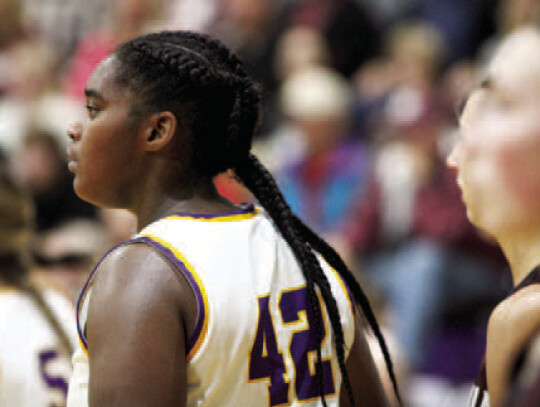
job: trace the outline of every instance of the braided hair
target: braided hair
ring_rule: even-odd
[[[331,291],[330,284],[315,254],[320,254],[343,278],[349,286],[357,303],[361,306],[380,343],[398,400],[399,392],[388,350],[366,296],[354,277],[334,250],[294,215],[270,173],[250,151],[253,136],[257,129],[260,119],[261,90],[246,73],[240,60],[220,42],[206,35],[185,31],[166,31],[138,37],[119,46],[112,55],[116,59],[115,84],[131,89],[138,96],[130,113],[133,118],[165,110],[172,111],[176,116],[180,127],[190,135],[186,141],[189,152],[186,166],[197,175],[210,178],[229,169],[233,169],[239,179],[253,194],[269,215],[277,229],[288,243],[301,267],[306,283],[309,300],[315,319],[318,338],[316,371],[322,401],[325,406],[321,357],[322,322],[323,316],[318,305],[317,289],[324,300],[330,318],[338,361],[345,387],[352,405],[354,405],[352,389],[345,365],[345,343],[336,300]]]

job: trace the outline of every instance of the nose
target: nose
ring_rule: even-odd
[[[456,143],[451,152],[447,158],[446,163],[449,168],[453,169],[457,169],[459,162],[459,158],[460,142],[459,142],[457,143]]]
[[[69,138],[73,141],[79,141],[81,137],[82,131],[82,125],[80,122],[76,121],[77,122],[73,122],[68,126],[67,130],[67,134]]]

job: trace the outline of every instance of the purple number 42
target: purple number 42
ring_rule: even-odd
[[[281,316],[281,321],[276,321],[282,326],[299,323],[302,319],[301,315],[305,313],[307,321],[307,327],[293,332],[288,348],[284,351],[291,358],[294,366],[294,373],[292,377],[295,398],[301,402],[320,397],[320,379],[316,376],[314,367],[310,363],[311,355],[314,355],[319,344],[317,340],[315,316],[310,304],[306,286],[289,291],[282,292],[278,305]],[[249,381],[253,382],[265,380],[270,382],[268,389],[270,406],[290,404],[290,382],[286,381],[287,371],[284,357],[278,345],[275,327],[269,308],[269,295],[258,298],[259,316],[256,335],[250,352],[249,369]],[[330,395],[335,394],[335,388],[332,370],[331,360],[322,360],[323,383],[323,394]],[[324,325],[321,321],[322,340],[326,337],[326,330]]]

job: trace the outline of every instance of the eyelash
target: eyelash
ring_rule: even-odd
[[[454,107],[454,112],[457,118],[459,119],[462,115],[466,105],[470,97],[470,93],[460,98],[457,102]]]
[[[99,111],[99,109],[95,107],[88,105],[86,105],[86,108],[88,112],[88,115],[90,119],[94,119]]]

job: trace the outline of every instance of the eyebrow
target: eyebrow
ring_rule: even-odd
[[[459,119],[462,115],[465,107],[472,94],[479,90],[489,91],[493,89],[493,82],[492,78],[488,76],[484,76],[484,77],[480,79],[464,97],[460,99],[456,105],[455,110],[456,115]]]
[[[87,98],[93,98],[98,99],[102,101],[105,101],[105,98],[97,91],[93,89],[86,89],[85,88],[84,93]]]

